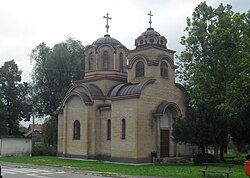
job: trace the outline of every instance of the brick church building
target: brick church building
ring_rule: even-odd
[[[183,144],[175,144],[172,139],[171,135],[172,131],[172,125],[176,117],[182,117],[185,113],[187,105],[187,98],[184,88],[179,84],[175,83],[175,70],[177,67],[174,63],[174,55],[175,51],[167,48],[167,39],[151,27],[151,11],[150,14],[150,27],[139,36],[135,41],[135,49],[129,50],[119,41],[108,34],[108,14],[104,17],[107,18],[107,34],[85,47],[85,78],[80,81],[75,81],[73,86],[69,89],[58,110],[58,155],[63,157],[106,160],[119,162],[142,163],[151,162],[151,152],[156,152],[158,158],[190,155],[189,147]]]

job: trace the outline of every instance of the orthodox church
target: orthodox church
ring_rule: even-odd
[[[174,143],[171,136],[174,119],[184,115],[187,107],[188,98],[182,85],[175,83],[175,70],[177,67],[174,63],[174,55],[175,51],[167,48],[167,39],[151,27],[151,12],[149,12],[149,27],[135,41],[135,49],[129,50],[119,41],[108,34],[108,22],[111,18],[107,15],[103,17],[107,19],[107,34],[85,47],[85,78],[79,81],[75,81],[73,85],[68,91],[57,111],[58,113],[58,156],[62,157],[106,160],[118,162],[139,163],[146,163],[152,161],[152,153],[156,153],[159,158],[189,155],[190,151],[189,147],[183,144],[178,144]]]

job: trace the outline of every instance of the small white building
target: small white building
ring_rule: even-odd
[[[11,137],[9,138],[0,138],[0,156],[27,156],[31,155],[32,149],[32,140],[29,138],[25,138]]]

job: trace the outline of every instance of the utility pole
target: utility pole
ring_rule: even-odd
[[[0,178],[2,178],[1,167],[0,165]]]
[[[34,147],[35,143],[34,140],[35,134],[34,136],[35,127],[34,129],[35,125],[35,115],[33,111],[32,118],[32,150],[31,155],[32,155],[34,151]],[[0,178],[1,178],[1,177],[0,176]]]

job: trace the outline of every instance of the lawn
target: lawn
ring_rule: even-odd
[[[33,157],[0,157],[0,162],[5,162],[22,163],[27,164],[49,166],[53,167],[68,168],[78,170],[84,170],[101,172],[112,173],[116,173],[124,175],[137,175],[152,176],[156,176],[176,178],[196,178],[203,177],[201,172],[199,172],[202,168],[198,166],[188,165],[164,165],[160,164],[155,166],[151,165],[140,165],[118,164],[112,163],[99,161],[81,160],[69,159],[65,159],[56,157],[42,156],[35,156]],[[241,178],[246,177],[244,170],[244,165],[235,165],[233,169],[233,173],[229,176],[232,178]],[[217,174],[211,173],[206,177],[222,178],[227,176],[224,174]]]

